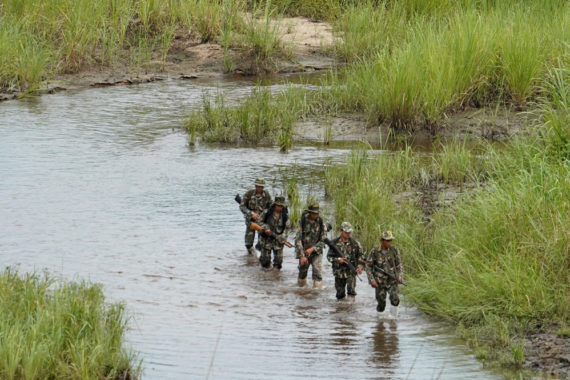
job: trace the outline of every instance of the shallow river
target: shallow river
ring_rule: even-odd
[[[314,175],[301,190],[323,197],[319,171],[329,162],[341,162],[348,150],[299,147],[284,155],[274,147],[259,148],[188,147],[187,135],[180,130],[184,114],[201,103],[202,93],[223,91],[230,98],[239,99],[252,85],[246,82],[167,81],[136,86],[92,89],[43,96],[39,98],[0,103],[0,265],[13,266],[22,271],[48,272],[63,279],[98,281],[111,301],[124,301],[132,318],[127,341],[143,360],[144,379],[253,379],[286,378],[463,379],[500,378],[500,374],[485,370],[445,325],[425,320],[414,308],[400,306],[398,317],[376,315],[373,289],[364,282],[358,284],[356,301],[336,302],[331,267],[324,266],[324,290],[297,289],[294,250],[286,248],[283,272],[262,271],[243,247],[244,221],[233,198],[237,192],[244,193],[256,177],[265,177],[272,195],[281,191],[283,177],[304,172]]]

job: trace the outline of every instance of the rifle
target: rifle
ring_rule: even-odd
[[[285,245],[290,248],[293,247],[291,246],[293,245],[285,240],[281,240],[273,231],[268,235],[273,238],[278,242]],[[260,233],[266,234],[264,229],[258,224],[254,222],[250,222],[250,229],[256,231]]]
[[[359,276],[357,271],[353,264],[342,254],[336,245],[334,245],[328,238],[324,238],[326,239],[323,239],[323,242],[328,245],[331,250],[335,253],[336,257],[343,258],[345,259],[348,266],[351,272],[361,281],[363,280],[359,277]]]
[[[239,193],[237,194],[236,195],[234,199],[238,204],[241,204],[242,199],[240,194]]]
[[[392,274],[386,271],[382,268],[375,265],[374,266],[374,270],[375,270],[385,275],[389,278],[396,283],[398,283],[398,279]],[[406,286],[406,284],[404,282],[400,283],[404,286]]]

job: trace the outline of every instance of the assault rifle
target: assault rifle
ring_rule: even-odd
[[[267,235],[263,227],[258,224],[254,222],[250,222],[250,230],[259,231],[257,232],[265,234]],[[282,240],[272,231],[268,236],[272,237],[273,238],[278,242],[285,245],[290,248],[292,247],[292,244],[286,241],[287,240]]]
[[[363,280],[359,277],[359,276],[357,271],[353,264],[347,259],[346,258],[338,248],[338,247],[331,242],[328,238],[324,238],[326,239],[323,239],[323,242],[328,245],[330,249],[334,252],[336,257],[343,258],[345,259],[348,266],[351,272],[361,281]]]
[[[396,283],[398,283],[398,278],[397,278],[392,274],[386,271],[382,268],[375,265],[374,266],[374,270],[375,270],[383,274],[389,278]],[[404,282],[400,283],[404,286],[406,286],[406,284]],[[368,263],[370,262],[365,262]]]

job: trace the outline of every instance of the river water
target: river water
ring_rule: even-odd
[[[236,101],[251,89],[251,82],[213,81],[167,81],[136,86],[89,89],[0,103],[0,258],[2,266],[11,266],[23,271],[45,271],[65,280],[88,280],[101,283],[109,300],[125,302],[131,318],[127,341],[143,361],[144,379],[278,379],[282,378],[459,379],[501,378],[499,374],[484,369],[445,325],[424,319],[417,310],[404,306],[380,315],[375,310],[374,290],[365,281],[358,284],[356,301],[336,302],[331,267],[324,266],[324,290],[296,288],[296,263],[292,249],[286,249],[283,272],[263,271],[243,248],[244,223],[233,196],[250,188],[255,177],[264,177],[272,194],[281,192],[283,178],[305,172],[311,176],[301,190],[322,198],[322,167],[343,160],[349,151],[308,146],[294,148],[285,155],[273,147],[254,148],[189,146],[186,133],[180,130],[184,114],[200,105],[202,94],[222,92]]]

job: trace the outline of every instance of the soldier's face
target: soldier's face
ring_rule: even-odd
[[[312,221],[316,220],[318,216],[318,213],[310,212],[309,211],[309,215],[308,218]]]
[[[264,187],[262,186],[256,186],[258,185],[255,186],[256,192],[257,193],[259,194],[263,192]]]
[[[282,211],[283,207],[284,206],[279,205],[275,205],[275,209],[274,207],[275,212],[280,213]]]
[[[382,247],[385,249],[389,248],[391,246],[392,242],[391,240],[384,240],[380,241],[382,242]]]
[[[350,238],[351,234],[351,232],[347,232],[343,230],[340,230],[341,238],[346,241],[347,240]]]

